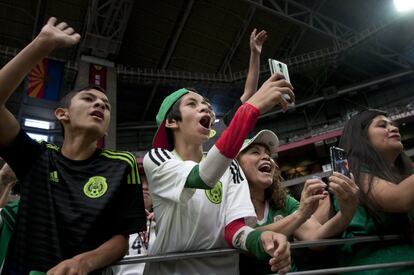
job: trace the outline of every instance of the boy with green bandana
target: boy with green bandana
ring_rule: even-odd
[[[157,116],[158,129],[153,142],[153,149],[144,156],[144,167],[153,201],[155,217],[157,221],[157,238],[150,250],[150,254],[223,248],[229,245],[252,253],[262,259],[268,258],[273,271],[284,273],[290,269],[290,258],[289,245],[282,234],[267,231],[259,232],[248,225],[255,225],[255,212],[249,198],[249,189],[243,173],[234,159],[242,145],[243,141],[254,126],[260,114],[267,112],[278,103],[286,111],[287,104],[282,95],[287,93],[293,98],[292,86],[280,75],[276,74],[271,76],[253,96],[239,108],[230,124],[207,154],[203,156],[202,145],[208,140],[214,114],[208,101],[192,89],[181,89],[171,94],[163,101]],[[238,274],[238,259],[235,255],[227,256],[211,257],[147,264],[145,270],[146,274]]]
[[[5,106],[7,100],[29,71],[55,48],[71,46],[79,42],[80,36],[64,22],[57,23],[55,18],[51,18],[34,40],[0,70],[0,154],[14,171],[22,187],[19,209],[2,272],[8,275],[28,275],[31,271],[46,272],[50,274],[95,274],[102,268],[121,258],[126,252],[129,234],[145,229],[146,220],[139,177],[134,156],[128,153],[97,149],[96,141],[106,134],[110,118],[110,104],[102,89],[94,86],[86,87],[70,93],[61,101],[60,107],[55,110],[55,115],[64,129],[64,139],[62,148],[46,142],[39,143],[31,139],[20,127],[17,121]]]

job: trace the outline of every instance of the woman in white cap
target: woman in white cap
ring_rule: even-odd
[[[329,186],[319,179],[310,179],[305,182],[300,202],[288,195],[281,183],[280,171],[276,163],[270,156],[276,152],[279,141],[276,135],[271,130],[262,130],[253,138],[245,141],[238,156],[238,160],[243,170],[249,184],[250,194],[257,216],[257,230],[270,230],[283,233],[287,236],[292,236],[298,240],[314,240],[332,237],[343,232],[352,218],[358,204],[358,187],[352,179],[335,172],[329,178]],[[339,202],[339,211],[323,225],[312,215],[318,207],[319,201],[329,196],[327,191],[332,192]],[[263,269],[263,273],[268,272]]]

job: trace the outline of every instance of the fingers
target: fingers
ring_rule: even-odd
[[[278,274],[285,274],[290,271],[291,267],[291,262],[290,255],[289,257],[285,259],[282,261],[277,261],[277,259],[275,258],[270,259],[269,263],[271,266],[271,270],[275,272],[278,272]]]
[[[281,100],[279,102],[280,107],[282,108],[283,112],[286,112],[287,111],[289,106],[287,100],[285,98],[281,97]]]
[[[260,41],[260,42],[264,42],[267,38],[267,32],[264,30],[260,31],[256,36],[256,39]]]
[[[57,20],[57,18],[55,17],[50,17],[48,20],[47,24],[53,25],[54,26],[56,24]]]
[[[312,180],[307,180],[305,183],[304,190],[306,190],[306,194],[311,195],[320,194],[323,192],[327,185],[323,182],[318,179],[310,179]]]
[[[285,79],[284,75],[279,73],[275,73],[271,75],[266,82],[275,82],[282,79]]]
[[[282,94],[287,94],[290,98],[293,104],[294,101],[295,103],[295,95],[292,90],[295,88],[286,80],[285,79],[283,75],[278,73],[276,73],[272,75],[267,81],[269,84],[270,85],[274,85],[274,87],[277,87]]]
[[[61,30],[63,30],[68,27],[68,24],[65,22],[61,22],[55,27]]]
[[[345,190],[354,192],[359,190],[359,188],[356,184],[353,178],[353,175],[351,175],[351,178],[348,177],[337,172],[333,172],[333,175],[329,177],[329,181],[332,182],[333,182],[339,185]]]
[[[285,79],[283,75],[282,74],[283,78],[284,79],[280,79],[274,82],[275,85],[279,87],[285,87],[289,88],[290,91],[286,90],[286,92],[285,93],[289,95],[294,102],[295,96],[292,90],[294,89],[292,85],[286,80]]]
[[[73,39],[75,44],[79,42],[81,38],[80,34],[76,33],[72,35],[71,35]]]
[[[269,263],[271,266],[272,271],[277,271],[280,273],[278,274],[283,274],[289,271],[290,269],[290,265],[291,261],[290,256],[290,243],[287,241],[285,236],[283,235],[280,236],[285,237],[281,239],[277,236],[281,234],[278,234],[274,236],[275,240],[278,240],[277,246],[277,250],[275,251],[273,256],[272,259],[270,259]]]
[[[75,31],[72,27],[68,27],[70,28],[67,28],[63,30],[66,34],[70,35],[76,32]]]
[[[252,32],[250,37],[253,38],[257,37],[256,36],[256,33],[257,29],[255,28]]]

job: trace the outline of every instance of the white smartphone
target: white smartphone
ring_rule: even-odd
[[[277,60],[269,58],[268,61],[271,74],[272,75],[275,73],[279,73],[283,75],[288,82],[290,83],[290,79],[288,71],[288,68],[286,64]],[[289,106],[294,106],[294,103],[288,94],[283,94],[283,96],[286,100],[288,102]]]
[[[278,61],[274,59],[269,58],[268,60],[269,64],[270,71],[272,75],[275,73],[279,73],[283,75],[284,75],[285,79],[290,83],[290,79],[288,71],[288,68],[286,64],[282,62]]]

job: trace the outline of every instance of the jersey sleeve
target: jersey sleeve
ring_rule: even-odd
[[[144,169],[148,180],[149,189],[152,195],[178,203],[186,203],[193,195],[196,189],[190,188],[184,188],[188,177],[195,166],[197,166],[197,163],[192,161],[183,161],[176,158],[170,151],[160,148],[156,148],[150,150],[145,156],[143,162]]]
[[[231,164],[229,169],[230,171],[228,181],[229,181],[228,188],[226,206],[226,217],[225,224],[228,225],[233,221],[244,217],[245,224],[251,227],[254,227],[256,223],[256,216],[255,212],[254,207],[251,201],[249,188],[248,183],[244,174],[237,161],[233,160]]]
[[[300,205],[299,201],[296,200],[296,199],[289,195],[287,195],[286,198],[285,202],[286,204],[285,208],[286,208],[288,213],[292,213],[298,209]]]
[[[20,131],[13,141],[9,144],[5,146],[0,146],[0,155],[8,164],[12,169],[16,175],[20,182],[24,182],[23,180],[25,176],[28,172],[35,161],[39,157],[43,150],[43,146],[38,142],[32,139],[20,128]]]
[[[119,203],[118,206],[119,219],[116,225],[116,230],[115,234],[130,234],[146,230],[146,215],[143,197],[142,185],[139,179],[138,167],[134,156],[129,153],[124,153],[124,155],[128,160],[126,172],[121,185],[121,194],[118,198]]]

